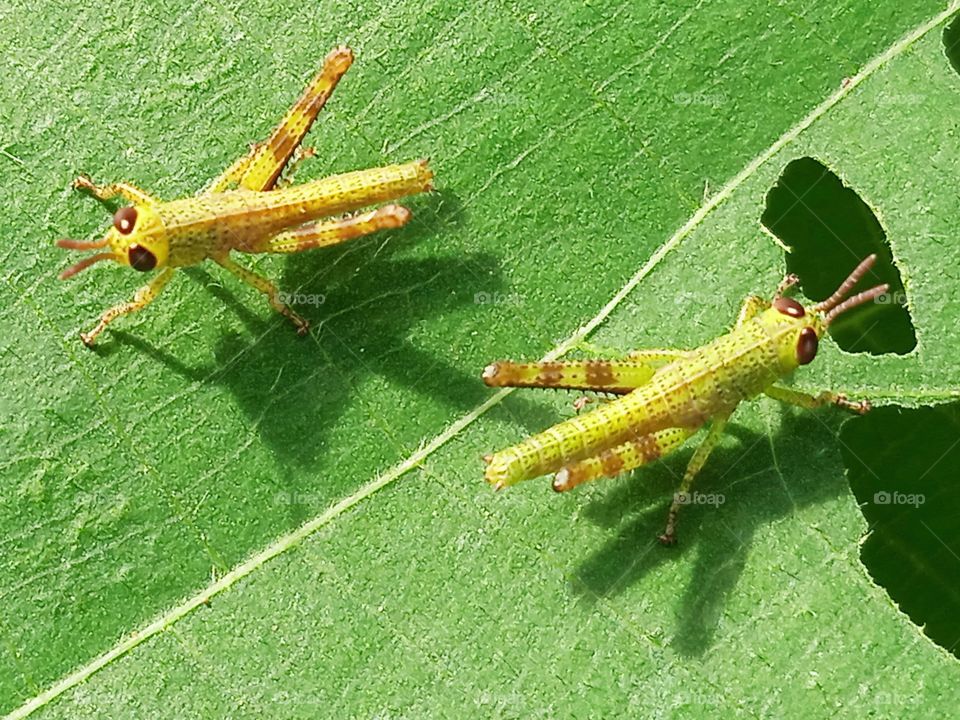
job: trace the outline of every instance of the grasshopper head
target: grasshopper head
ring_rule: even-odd
[[[114,213],[113,225],[99,242],[86,242],[66,239],[58,240],[57,245],[65,249],[86,250],[109,248],[108,252],[102,252],[86,258],[61,272],[60,279],[65,279],[102,260],[112,260],[143,272],[165,267],[169,252],[169,243],[163,231],[163,225],[154,208],[149,205],[124,206]]]
[[[816,356],[819,340],[836,317],[857,306],[870,301],[887,292],[889,285],[881,284],[848,298],[845,297],[874,264],[877,255],[871,254],[856,267],[833,294],[824,301],[805,308],[797,301],[779,294],[775,297],[767,313],[769,324],[785,331],[781,336],[783,340],[779,345],[781,362],[789,369],[810,363]]]

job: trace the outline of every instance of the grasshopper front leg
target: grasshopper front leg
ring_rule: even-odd
[[[758,296],[752,295],[746,297],[741,306],[734,326],[738,328],[763,311],[770,307],[770,302]]]
[[[87,192],[101,202],[106,202],[118,196],[122,197],[132,204],[137,205],[155,204],[156,200],[144,191],[129,183],[121,182],[100,186],[96,185],[88,176],[82,175],[74,180],[72,188]]]
[[[101,334],[108,324],[118,317],[141,310],[156,298],[175,273],[171,267],[163,270],[146,285],[137,290],[132,301],[117,305],[105,311],[94,329],[87,333],[80,333],[81,339],[86,346],[93,347],[96,337]]]
[[[872,407],[869,400],[857,401],[851,401],[844,394],[825,391],[815,396],[792,389],[774,385],[764,390],[764,394],[779,401],[807,409],[814,409],[828,405],[834,405],[860,415],[866,414]]]

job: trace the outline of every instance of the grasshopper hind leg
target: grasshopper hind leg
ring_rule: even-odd
[[[282,253],[295,253],[310,249],[338,244],[378,231],[399,228],[406,224],[411,218],[411,212],[402,206],[391,204],[375,210],[335,220],[328,220],[304,224],[292,230],[281,233],[256,243],[249,252]]]
[[[524,363],[502,361],[491,364],[484,369],[482,377],[485,384],[492,387],[531,387],[582,390],[620,394],[625,394],[649,381],[656,369],[650,365],[640,361],[624,360],[612,361],[586,360],[582,361],[551,361]]]
[[[693,428],[683,428],[675,427],[644,435],[604,451],[599,454],[565,466],[555,475],[552,487],[556,492],[566,492],[581,484],[603,477],[613,477],[654,461],[678,449],[697,430]]]

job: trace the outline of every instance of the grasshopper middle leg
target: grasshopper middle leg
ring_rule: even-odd
[[[689,462],[680,486],[675,494],[669,510],[665,532],[657,538],[663,545],[673,545],[677,541],[675,533],[678,513],[683,504],[686,504],[686,499],[695,478],[702,468],[712,451],[719,442],[726,424],[729,415],[714,418],[707,435],[694,453]]]
[[[108,324],[118,317],[143,309],[158,296],[164,287],[172,277],[175,271],[171,268],[166,268],[157,275],[146,285],[137,290],[132,301],[119,304],[103,312],[96,327],[89,332],[79,334],[85,346],[92,347],[97,337],[104,331]]]
[[[294,311],[280,299],[280,294],[276,286],[270,281],[258,274],[241,266],[225,255],[221,257],[213,257],[214,260],[241,280],[266,295],[269,302],[274,309],[289,319],[295,325],[298,335],[305,335],[309,330],[309,322]]]

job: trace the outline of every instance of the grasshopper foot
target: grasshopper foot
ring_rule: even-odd
[[[587,396],[579,396],[573,403],[573,408],[578,414],[583,411],[584,408],[594,400]]]
[[[671,530],[666,531],[658,536],[658,540],[662,545],[667,546],[673,546],[677,543],[675,532]]]
[[[671,546],[675,545],[677,541],[676,536],[676,523],[679,507],[675,496],[674,502],[668,514],[668,518],[664,532],[658,536],[658,541],[665,546]]]
[[[72,183],[72,188],[75,190],[89,192],[94,192],[96,187],[91,178],[87,175],[79,175]]]
[[[872,409],[872,406],[869,400],[857,401],[850,401],[845,394],[837,394],[833,402],[839,407],[860,415],[864,415]]]

